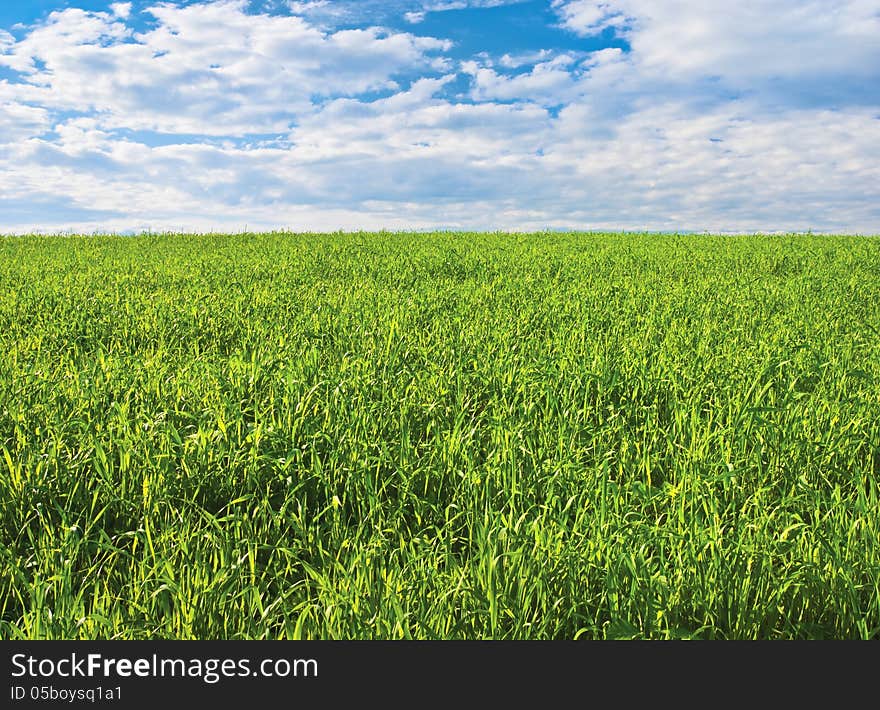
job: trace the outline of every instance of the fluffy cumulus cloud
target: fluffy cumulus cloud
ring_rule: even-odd
[[[595,35],[610,27],[629,37],[640,65],[681,76],[715,75],[741,81],[815,74],[822,78],[838,74],[877,78],[876,64],[880,51],[880,10],[875,0],[749,0],[742,2],[675,0],[552,0],[563,26],[583,36]]]
[[[525,3],[533,0],[286,0],[285,5],[294,13],[308,18],[312,21],[327,26],[356,23],[371,23],[394,17],[401,18],[408,24],[420,24],[432,13],[440,13],[458,10],[485,9]]]
[[[54,12],[22,40],[8,45],[0,63],[22,74],[25,83],[40,90],[43,105],[61,110],[94,112],[103,124],[114,128],[211,135],[271,133],[286,130],[298,114],[311,108],[313,98],[397,88],[392,76],[402,71],[430,69],[439,51],[449,47],[448,41],[404,33],[391,33],[375,27],[324,33],[297,16],[247,15],[245,0],[225,0],[181,7],[163,3],[144,10],[155,21],[155,28],[138,34],[124,22],[130,8],[114,5],[114,13],[96,13],[73,9]]]
[[[418,228],[445,227],[531,229],[548,228],[880,231],[880,12],[869,0],[751,0],[745,3],[626,0],[547,0],[548,20],[562,36],[582,38],[582,48],[514,47],[497,55],[485,51],[461,60],[449,38],[419,31],[427,14],[506,4],[498,1],[392,3],[397,22],[328,23],[329,16],[345,17],[352,5],[331,0],[275,3],[273,11],[241,0],[208,0],[191,4],[115,2],[101,13],[72,7],[57,10],[33,25],[0,29],[0,231],[67,229]]]

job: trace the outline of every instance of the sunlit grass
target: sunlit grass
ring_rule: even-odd
[[[854,237],[733,237],[624,235],[380,234],[4,238],[0,242],[0,632],[2,638],[877,638],[880,623],[880,240]]]

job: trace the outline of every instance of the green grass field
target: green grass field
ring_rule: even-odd
[[[552,234],[381,234],[2,238],[0,242],[0,633],[3,638],[880,638],[880,239],[865,237]]]

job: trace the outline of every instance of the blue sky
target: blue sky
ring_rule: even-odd
[[[600,0],[208,0],[188,1],[19,0],[0,4],[0,231],[331,229],[533,229],[556,228],[742,231],[808,230],[880,233],[880,7],[875,0]]]

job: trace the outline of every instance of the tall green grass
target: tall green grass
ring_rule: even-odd
[[[877,638],[880,634],[880,239],[851,237],[729,237],[589,234],[379,234],[3,238],[0,245],[0,630],[2,638]]]

